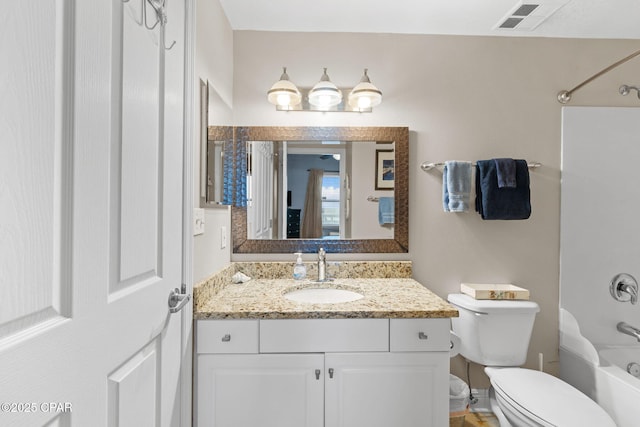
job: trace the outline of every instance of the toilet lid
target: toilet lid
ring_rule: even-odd
[[[486,368],[487,373],[496,392],[506,399],[524,415],[537,419],[549,425],[561,427],[568,426],[584,426],[615,427],[615,423],[605,411],[587,396],[567,383],[557,378],[542,372],[528,369],[514,368],[506,368],[498,369]]]

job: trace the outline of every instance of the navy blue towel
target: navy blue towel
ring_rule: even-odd
[[[516,163],[514,159],[508,158],[499,158],[494,160],[496,166],[498,186],[500,188],[514,188],[517,186],[516,175]]]
[[[528,166],[526,160],[516,160],[516,188],[505,187],[499,189],[496,164],[494,160],[481,160],[476,162],[477,166],[476,181],[476,211],[480,213],[481,217],[486,220],[519,220],[529,218],[531,213],[529,178]]]

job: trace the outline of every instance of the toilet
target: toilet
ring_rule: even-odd
[[[539,307],[535,302],[520,300],[478,300],[464,294],[449,294],[448,301],[459,310],[459,318],[452,318],[452,332],[460,338],[459,353],[468,360],[485,366],[485,371],[491,382],[489,393],[492,410],[498,419],[501,427],[617,427],[609,415],[590,398],[570,385],[551,375],[538,371],[518,367],[525,363],[533,326]]]

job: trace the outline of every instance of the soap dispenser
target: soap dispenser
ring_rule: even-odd
[[[302,253],[297,252],[299,253],[294,253],[297,257],[296,263],[293,270],[293,278],[297,280],[301,280],[305,279],[306,275],[306,267],[302,261],[301,257]]]

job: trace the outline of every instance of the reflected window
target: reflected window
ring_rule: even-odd
[[[340,177],[338,173],[325,173],[323,177],[322,190],[322,214],[323,238],[340,238]]]

